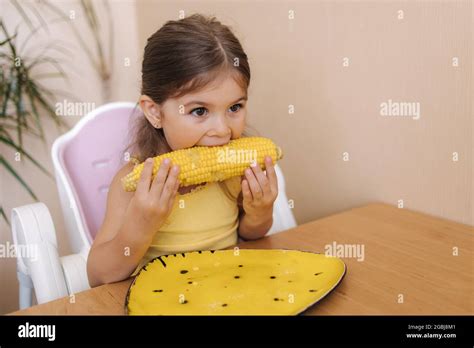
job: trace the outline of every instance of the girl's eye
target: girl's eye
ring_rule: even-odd
[[[202,117],[206,115],[207,109],[203,107],[199,107],[192,110],[190,113],[191,114],[198,117]],[[235,113],[239,111],[242,107],[242,104],[235,104],[229,108],[233,113]]]
[[[240,110],[242,108],[242,104],[236,104],[234,105],[230,108],[232,112],[236,112]],[[236,105],[238,108],[236,109],[237,110],[233,109]]]
[[[204,116],[203,111],[205,112],[206,110],[206,108],[200,107],[201,108],[196,108],[191,111],[190,114],[194,115],[195,116],[201,117]],[[194,114],[195,111],[199,111],[199,113],[198,114]]]

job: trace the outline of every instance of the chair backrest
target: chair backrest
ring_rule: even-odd
[[[283,231],[297,226],[297,224],[290,206],[292,206],[291,202],[288,199],[286,193],[286,185],[284,176],[279,164],[277,162],[275,165],[275,171],[277,176],[278,188],[278,193],[273,209],[273,223],[270,229],[266,235],[269,235]]]
[[[126,163],[123,151],[129,140],[129,130],[135,117],[139,114],[139,110],[134,103],[124,102],[103,105],[86,115],[68,132],[57,139],[53,144],[52,153],[53,162],[66,229],[74,252],[78,252],[84,247],[90,246],[101,225],[105,212],[108,188],[118,169]]]
[[[54,143],[52,149],[52,156],[63,215],[66,229],[73,252],[78,254],[84,247],[89,248],[97,233],[105,215],[108,188],[118,169],[126,163],[123,151],[130,139],[129,130],[134,120],[141,113],[134,103],[124,102],[105,104],[85,116],[68,132],[57,139]],[[279,193],[274,208],[274,222],[268,234],[275,233],[296,226],[296,222],[290,209],[287,201],[284,177],[278,165],[275,165],[279,188]]]

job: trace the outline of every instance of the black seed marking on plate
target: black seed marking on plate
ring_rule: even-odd
[[[243,267],[243,265],[239,265],[238,267]]]
[[[192,284],[193,282],[192,281],[188,281],[188,284]]]
[[[273,276],[270,276],[271,279],[275,279],[277,277]]]
[[[185,304],[189,302],[187,300],[183,300],[185,301],[181,302],[181,304]]]
[[[165,267],[166,267],[166,263],[161,259],[161,256],[157,258],[163,265]]]
[[[316,289],[310,289],[309,292],[315,292],[318,290]]]
[[[278,298],[274,298],[274,301],[279,301],[279,299]]]
[[[203,251],[198,251],[199,254],[203,253],[201,252]]]
[[[316,276],[322,274],[324,272],[320,272],[318,273],[313,274]]]
[[[161,289],[157,289],[153,290],[153,292],[163,292],[163,290]]]
[[[288,280],[288,282],[293,282],[290,280]]]
[[[177,257],[177,255],[175,254],[172,255],[175,257]]]
[[[228,305],[225,303],[221,305],[224,307],[226,307]]]
[[[188,271],[186,270],[181,270],[180,273],[183,274],[188,273]]]
[[[180,254],[184,257],[185,257],[185,254],[183,253]]]
[[[211,253],[214,253],[216,251],[214,250],[210,250]]]
[[[234,276],[235,279],[239,279],[241,277],[239,276]]]

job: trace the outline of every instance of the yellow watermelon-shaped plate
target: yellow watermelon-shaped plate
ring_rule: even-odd
[[[234,250],[217,250],[197,251],[161,256],[152,260],[141,269],[129,288],[125,305],[127,314],[132,315],[296,315],[317,302],[334,289],[344,276],[346,268],[344,263],[341,259],[311,252],[280,249],[261,250],[257,249],[236,249]]]

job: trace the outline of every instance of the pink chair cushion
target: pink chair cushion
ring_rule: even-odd
[[[105,214],[108,188],[117,171],[126,163],[124,152],[130,138],[129,130],[132,125],[133,120],[141,114],[140,110],[127,107],[121,107],[99,113],[82,127],[79,132],[66,143],[60,151],[60,160],[71,181],[78,205],[89,236],[94,239],[103,221]]]

